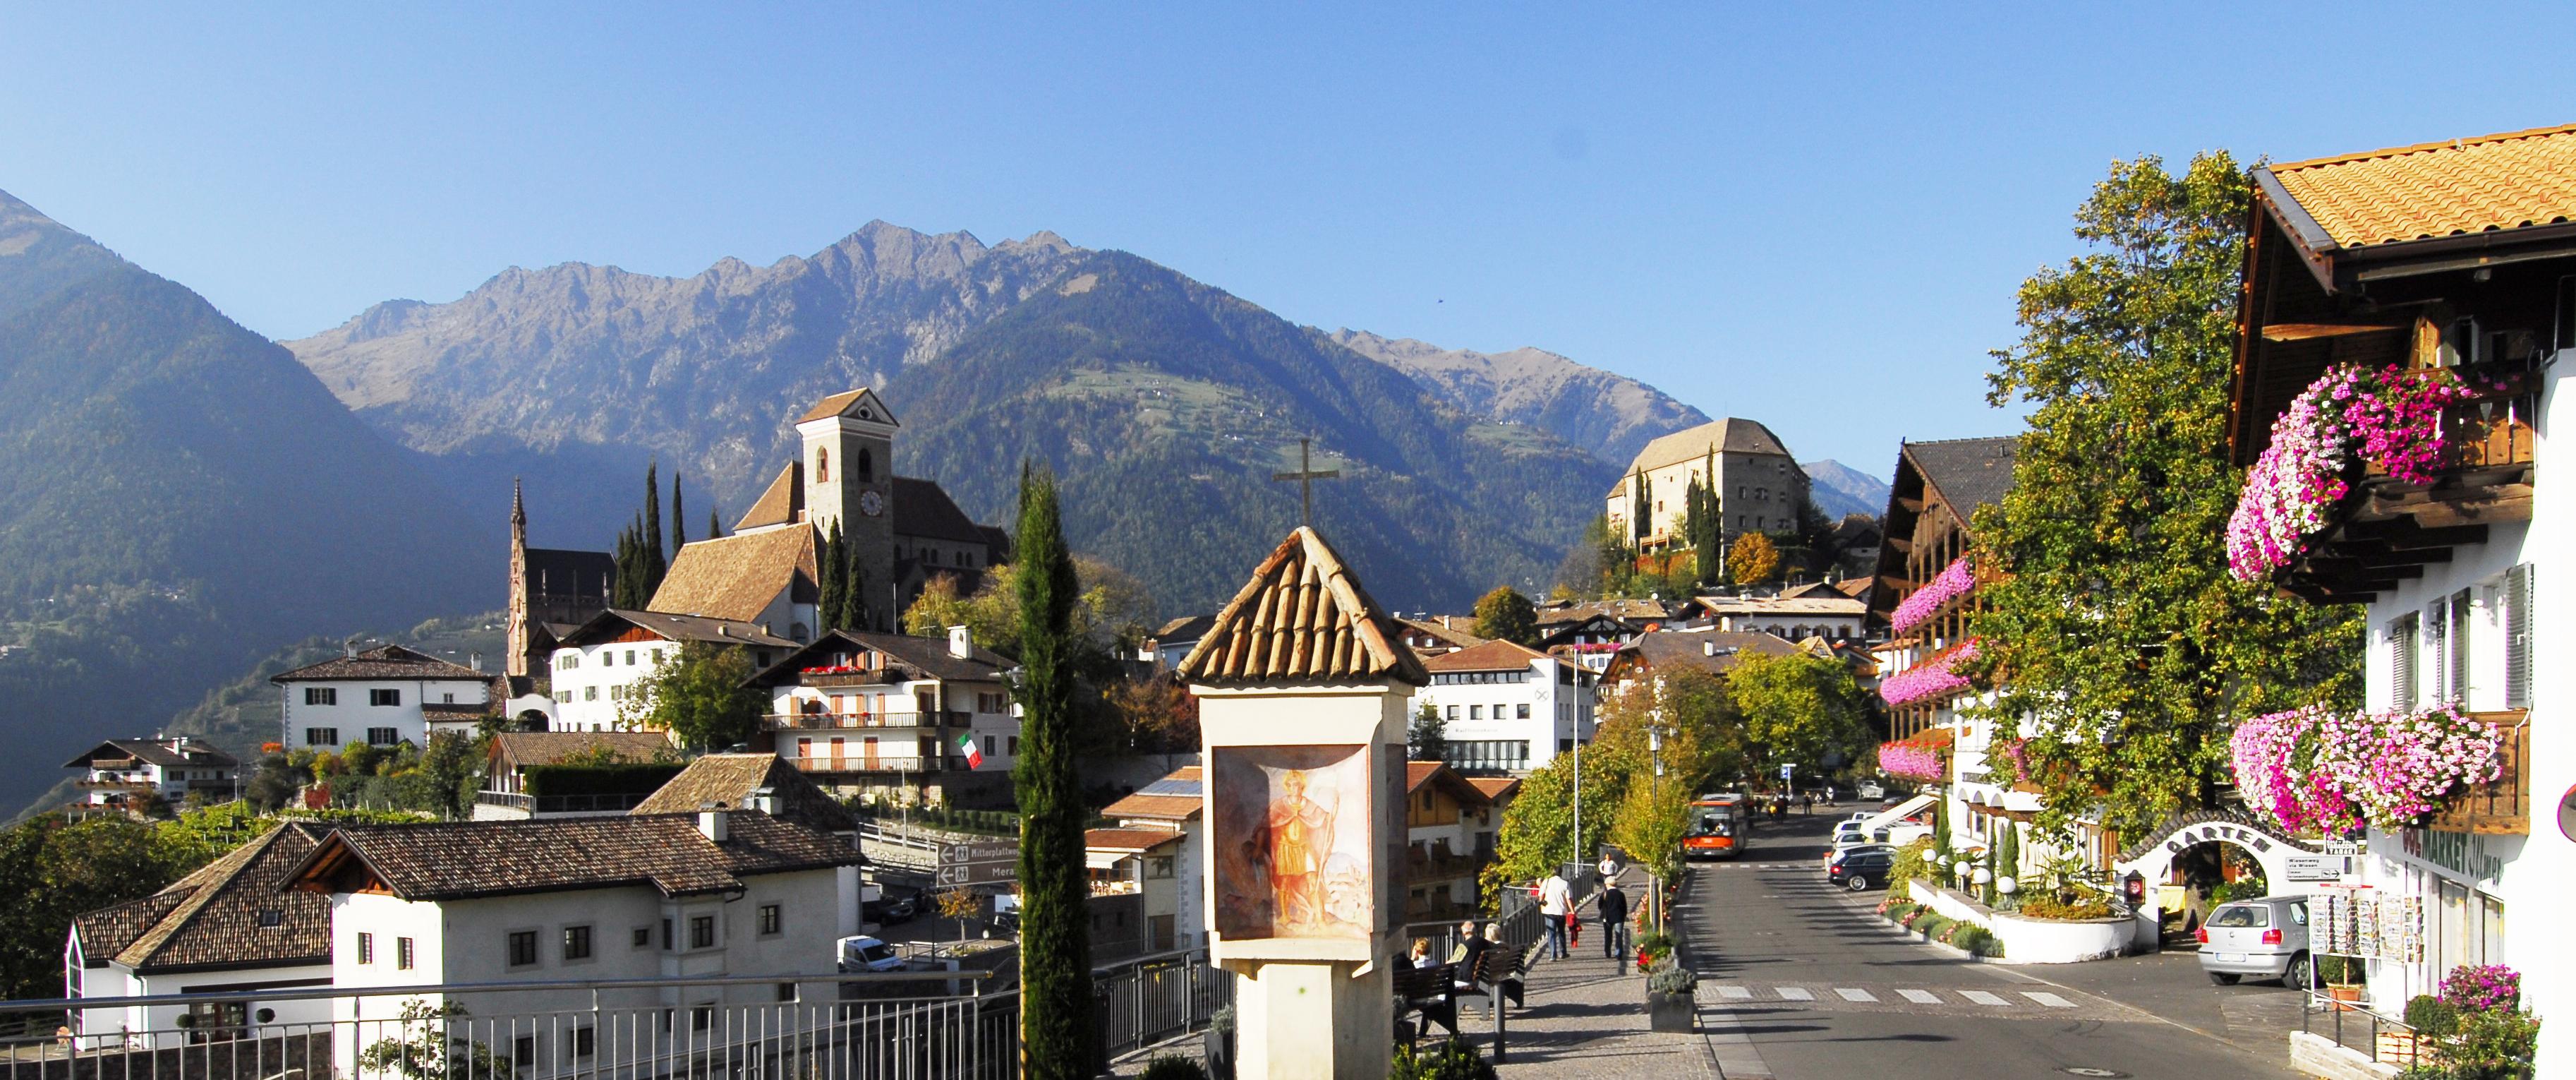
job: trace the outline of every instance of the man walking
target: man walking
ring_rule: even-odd
[[[1538,894],[1542,919],[1547,932],[1549,956],[1553,959],[1564,959],[1568,954],[1566,935],[1566,915],[1571,910],[1570,884],[1562,875],[1562,871],[1554,871],[1539,885]]]
[[[1613,877],[1598,899],[1597,913],[1601,925],[1606,957],[1617,958],[1622,952],[1629,909],[1628,899]]]

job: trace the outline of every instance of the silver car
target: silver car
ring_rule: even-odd
[[[2310,982],[2310,964],[2307,903],[2305,897],[2266,897],[2225,903],[2213,910],[2198,932],[2200,966],[2216,985],[2232,985],[2247,977],[2280,980],[2285,986],[2302,987]]]

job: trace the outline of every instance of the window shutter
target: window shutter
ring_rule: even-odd
[[[2403,709],[2414,707],[2416,698],[2416,676],[2418,663],[2417,636],[2417,615],[2410,613],[2390,622],[2388,633],[2392,671],[2391,707]]]
[[[2526,709],[2532,705],[2532,629],[2534,598],[2533,565],[2525,564],[2508,571],[2506,585],[2505,637],[2506,707]]]
[[[2451,596],[2449,612],[2447,675],[2448,679],[2448,700],[2459,703],[2465,709],[2470,698],[2470,637],[2471,591],[2463,589]]]
[[[2422,666],[2417,682],[2423,694],[2416,704],[2424,706],[2439,704],[2445,695],[2448,684],[2447,672],[2449,656],[2447,645],[2447,599],[2435,601],[2425,609],[2420,625]]]

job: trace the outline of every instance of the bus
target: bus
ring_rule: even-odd
[[[1683,841],[1684,858],[1734,858],[1749,844],[1750,801],[1747,795],[1733,793],[1702,795],[1690,804],[1688,825]]]

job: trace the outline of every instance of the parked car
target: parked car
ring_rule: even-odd
[[[2310,964],[2307,902],[2304,897],[2264,897],[2223,904],[2214,909],[2198,931],[2200,966],[2216,985],[2232,985],[2247,977],[2263,980],[2279,980],[2286,986],[2305,986],[2309,981]]]
[[[906,964],[890,945],[878,938],[861,935],[839,939],[838,970],[842,973],[901,971]]]
[[[888,888],[878,900],[866,902],[863,907],[863,917],[866,921],[884,925],[893,925],[909,921],[919,915],[921,902],[918,892],[899,892]]]
[[[1833,853],[1827,868],[1828,882],[1856,891],[1886,887],[1896,850],[1881,844],[1848,848]]]
[[[1882,786],[1873,782],[1862,782],[1857,788],[1855,793],[1858,798],[1864,800],[1878,800],[1884,798],[1886,793]]]

